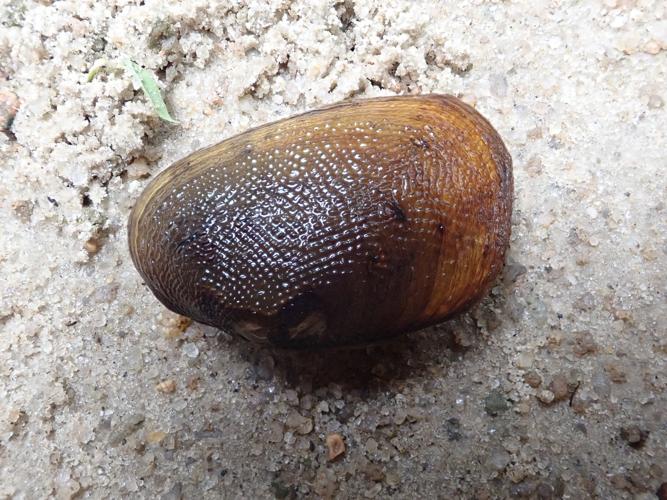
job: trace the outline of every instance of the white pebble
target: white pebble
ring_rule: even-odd
[[[195,343],[185,343],[183,346],[183,351],[185,355],[191,358],[195,358],[199,355],[199,350]]]

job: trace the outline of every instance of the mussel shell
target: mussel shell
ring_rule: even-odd
[[[370,99],[342,103],[255,128],[183,158],[157,176],[143,192],[129,218],[129,248],[136,267],[155,295],[171,310],[250,339],[287,347],[318,347],[369,343],[439,322],[464,310],[483,296],[502,268],[509,241],[513,188],[511,158],[497,132],[477,111],[452,96],[429,95]]]

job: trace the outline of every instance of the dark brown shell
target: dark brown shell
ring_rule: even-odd
[[[509,240],[513,185],[510,156],[495,129],[476,111],[452,96],[429,95],[425,96],[380,98],[338,104],[253,129],[183,158],[156,177],[139,198],[129,220],[129,246],[134,263],[151,290],[170,310],[248,338],[288,347],[314,347],[368,343],[439,322],[463,310],[483,296],[502,267]]]

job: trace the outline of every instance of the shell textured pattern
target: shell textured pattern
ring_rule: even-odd
[[[511,159],[497,133],[478,113],[453,97],[433,95],[373,99],[339,104],[253,129],[184,158],[155,178],[138,201],[129,220],[130,247],[135,264],[157,297],[174,311],[250,338],[292,348],[366,343],[432,324],[464,309],[482,296],[501,268],[509,238],[512,192]]]

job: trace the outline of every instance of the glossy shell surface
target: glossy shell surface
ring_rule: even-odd
[[[185,157],[158,175],[139,197],[128,222],[131,258],[150,289],[171,310],[250,339],[287,347],[319,347],[368,343],[433,324],[462,311],[484,295],[502,268],[509,240],[513,187],[511,159],[498,133],[479,113],[452,96],[431,95],[372,99],[343,103],[258,127]]]

